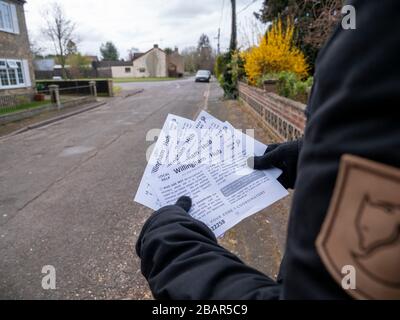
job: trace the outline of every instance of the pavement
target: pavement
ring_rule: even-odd
[[[0,124],[0,139],[1,139],[9,135],[17,134],[22,131],[25,131],[31,128],[53,120],[59,118],[67,117],[72,114],[76,113],[83,112],[87,109],[93,108],[99,105],[104,103],[107,98],[99,97],[96,102],[84,104],[80,104],[75,106],[64,108],[44,111],[34,116],[20,120],[15,121],[3,124]]]
[[[146,133],[153,128],[161,128],[168,113],[194,119],[201,109],[206,109],[221,119],[229,121],[238,128],[255,128],[257,138],[268,144],[272,139],[237,102],[221,101],[222,93],[217,83],[206,84],[194,82],[192,78],[182,80],[148,83],[120,83],[124,94],[107,101],[105,105],[51,124],[0,140],[0,299],[152,299],[151,294],[140,272],[140,262],[134,253],[134,245],[143,224],[152,212],[148,209],[132,201],[146,166],[146,151],[153,141],[146,141]],[[260,213],[247,219],[227,233],[220,243],[236,253],[246,262],[271,276],[276,276],[283,250],[290,196]],[[42,268],[48,265],[54,266],[56,273],[56,290],[46,290],[42,289]],[[139,95],[128,94],[138,89],[145,89]]]

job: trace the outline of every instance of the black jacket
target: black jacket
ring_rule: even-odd
[[[398,33],[400,29],[400,0],[387,0],[373,1],[357,0],[350,3],[355,6],[357,15],[357,30],[343,30],[340,24],[320,53],[316,65],[315,83],[308,107],[309,115],[298,165],[298,175],[290,218],[285,259],[281,273],[284,280],[276,282],[257,271],[245,265],[236,257],[218,245],[211,231],[203,224],[191,218],[180,208],[172,206],[161,209],[146,224],[137,242],[137,252],[142,260],[142,271],[149,283],[155,298],[172,299],[343,299],[350,298],[332,278],[321,261],[315,247],[315,241],[326,215],[337,176],[340,158],[343,154],[349,153],[400,168],[400,38]]]

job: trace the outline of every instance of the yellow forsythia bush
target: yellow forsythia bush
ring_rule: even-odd
[[[255,85],[259,78],[268,73],[275,73],[283,71],[287,71],[295,73],[301,78],[305,78],[308,74],[308,66],[304,54],[297,48],[293,44],[294,25],[288,20],[286,28],[283,28],[281,20],[279,19],[275,22],[274,22],[271,28],[261,40],[259,46],[250,48],[248,51],[241,53],[245,61],[245,71],[248,79],[251,84]]]

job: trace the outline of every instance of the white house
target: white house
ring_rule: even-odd
[[[162,77],[175,76],[178,74],[183,74],[183,57],[180,56],[177,49],[169,56],[165,51],[159,48],[156,43],[153,48],[144,53],[136,53],[132,61],[103,61],[94,63],[94,67],[97,71],[97,75],[100,77],[125,78],[157,77]]]
[[[154,45],[154,47],[146,52],[142,54],[137,55],[137,57],[132,61],[133,65],[133,77],[167,77],[168,75],[167,55],[164,50],[161,50],[158,45]]]

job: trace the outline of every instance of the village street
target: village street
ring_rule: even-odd
[[[196,83],[190,78],[167,82],[124,84],[121,96],[108,100],[107,104],[98,108],[46,126],[0,140],[0,183],[0,298],[48,299],[89,299],[100,298],[123,299],[150,299],[151,295],[140,272],[139,262],[134,251],[134,244],[144,222],[152,211],[132,201],[146,165],[145,153],[152,142],[146,142],[146,133],[151,129],[161,127],[168,113],[172,113],[193,119],[201,109],[206,108],[217,116],[225,118],[230,114],[221,98],[222,92],[215,80],[210,84]],[[250,263],[274,275],[281,256],[282,239],[274,242],[270,238],[284,236],[285,220],[275,215],[276,222],[272,221],[273,230],[268,233],[271,223],[262,215],[234,229],[232,237],[228,236],[221,242]],[[57,282],[57,290],[42,290],[42,268],[47,265],[55,266]],[[142,87],[144,92],[130,97],[129,91]],[[236,118],[246,119],[239,114]]]

